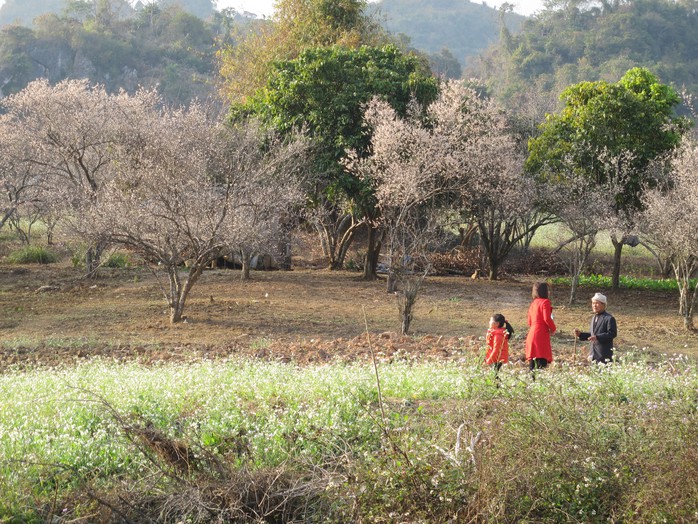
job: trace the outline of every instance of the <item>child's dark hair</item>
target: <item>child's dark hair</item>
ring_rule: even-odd
[[[507,332],[509,337],[513,336],[514,330],[510,323],[505,319],[504,315],[497,313],[492,316],[492,318],[500,327],[504,327]]]
[[[545,299],[549,298],[549,291],[548,284],[544,282],[538,282],[533,284],[532,291],[532,299],[541,298]]]

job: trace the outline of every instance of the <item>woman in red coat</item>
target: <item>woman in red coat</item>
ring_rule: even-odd
[[[549,291],[547,283],[534,283],[532,290],[532,296],[533,300],[529,308],[528,315],[528,324],[530,327],[526,341],[526,358],[532,371],[537,369],[546,367],[549,362],[553,361],[550,337],[556,330],[556,326],[553,319],[551,303],[549,299]]]

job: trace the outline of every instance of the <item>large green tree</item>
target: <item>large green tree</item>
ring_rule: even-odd
[[[224,46],[219,53],[220,73],[224,80],[222,89],[232,103],[244,103],[248,97],[265,85],[274,63],[278,61],[295,59],[306,49],[336,45],[357,49],[362,45],[382,45],[388,42],[388,36],[373,19],[365,14],[366,0],[276,0],[274,17],[248,27],[243,27],[244,31],[236,35],[234,44]]]
[[[243,106],[234,106],[232,110],[234,117],[251,113],[257,115],[278,130],[286,132],[305,127],[313,138],[315,145],[315,166],[316,180],[314,204],[342,214],[343,222],[354,226],[330,231],[329,222],[318,221],[318,226],[327,242],[342,236],[345,242],[334,243],[335,251],[329,253],[331,266],[337,269],[343,265],[343,257],[359,224],[364,223],[369,226],[369,246],[364,270],[366,278],[373,278],[379,245],[373,224],[376,212],[374,194],[368,185],[344,169],[342,162],[348,150],[358,151],[360,155],[368,154],[370,139],[362,120],[364,106],[374,95],[384,99],[400,114],[404,114],[412,96],[422,103],[432,100],[437,94],[437,81],[426,71],[422,70],[421,62],[414,56],[404,54],[392,45],[381,48],[365,46],[356,49],[334,46],[305,50],[297,59],[276,63],[266,86],[260,90]]]
[[[656,183],[649,168],[652,161],[676,147],[689,124],[686,119],[675,116],[675,110],[681,101],[674,89],[659,82],[658,78],[646,68],[632,68],[617,83],[599,82],[584,82],[570,86],[560,95],[565,104],[560,112],[548,116],[541,126],[541,134],[529,142],[529,155],[526,165],[528,170],[551,182],[566,182],[580,177],[600,189],[611,184],[617,189],[610,194],[617,217],[625,224],[632,224],[637,213],[642,207],[642,192]],[[615,248],[613,281],[614,288],[618,287],[622,249],[625,239],[620,234],[611,236]]]

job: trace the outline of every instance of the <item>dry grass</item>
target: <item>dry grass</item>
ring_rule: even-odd
[[[513,358],[522,355],[531,280],[527,278],[494,282],[457,276],[433,276],[426,279],[415,306],[411,337],[398,337],[400,323],[395,296],[385,293],[385,281],[364,282],[358,273],[308,269],[288,271],[254,272],[252,281],[242,282],[236,270],[213,270],[206,272],[195,287],[185,309],[186,323],[169,325],[165,302],[157,279],[145,269],[104,269],[96,280],[84,280],[80,271],[65,264],[37,266],[0,266],[0,330],[1,366],[25,362],[52,362],[96,355],[157,360],[222,356],[242,352],[264,357],[309,361],[337,357],[350,359],[367,355],[362,307],[367,311],[370,332],[383,334],[376,338],[379,351],[415,351],[447,356],[454,351],[478,347],[493,312],[502,312],[516,329]],[[658,352],[698,354],[698,335],[683,331],[674,293],[622,290],[608,291],[609,309],[617,318],[619,327],[617,346],[623,351],[636,347]],[[586,327],[591,315],[586,301],[573,307],[556,306],[566,301],[568,289],[555,288],[552,296],[558,330],[553,343],[557,359],[572,358],[573,347],[572,329]],[[581,289],[580,296],[592,295],[594,290]]]

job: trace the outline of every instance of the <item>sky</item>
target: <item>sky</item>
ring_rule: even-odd
[[[232,7],[240,11],[246,11],[257,14],[259,16],[271,16],[273,12],[273,8],[274,0],[217,0],[218,9]],[[510,3],[515,6],[513,10],[517,13],[528,16],[543,8],[543,0],[509,0]],[[504,1],[496,0],[490,0],[486,2],[488,6],[495,7],[499,6]]]

